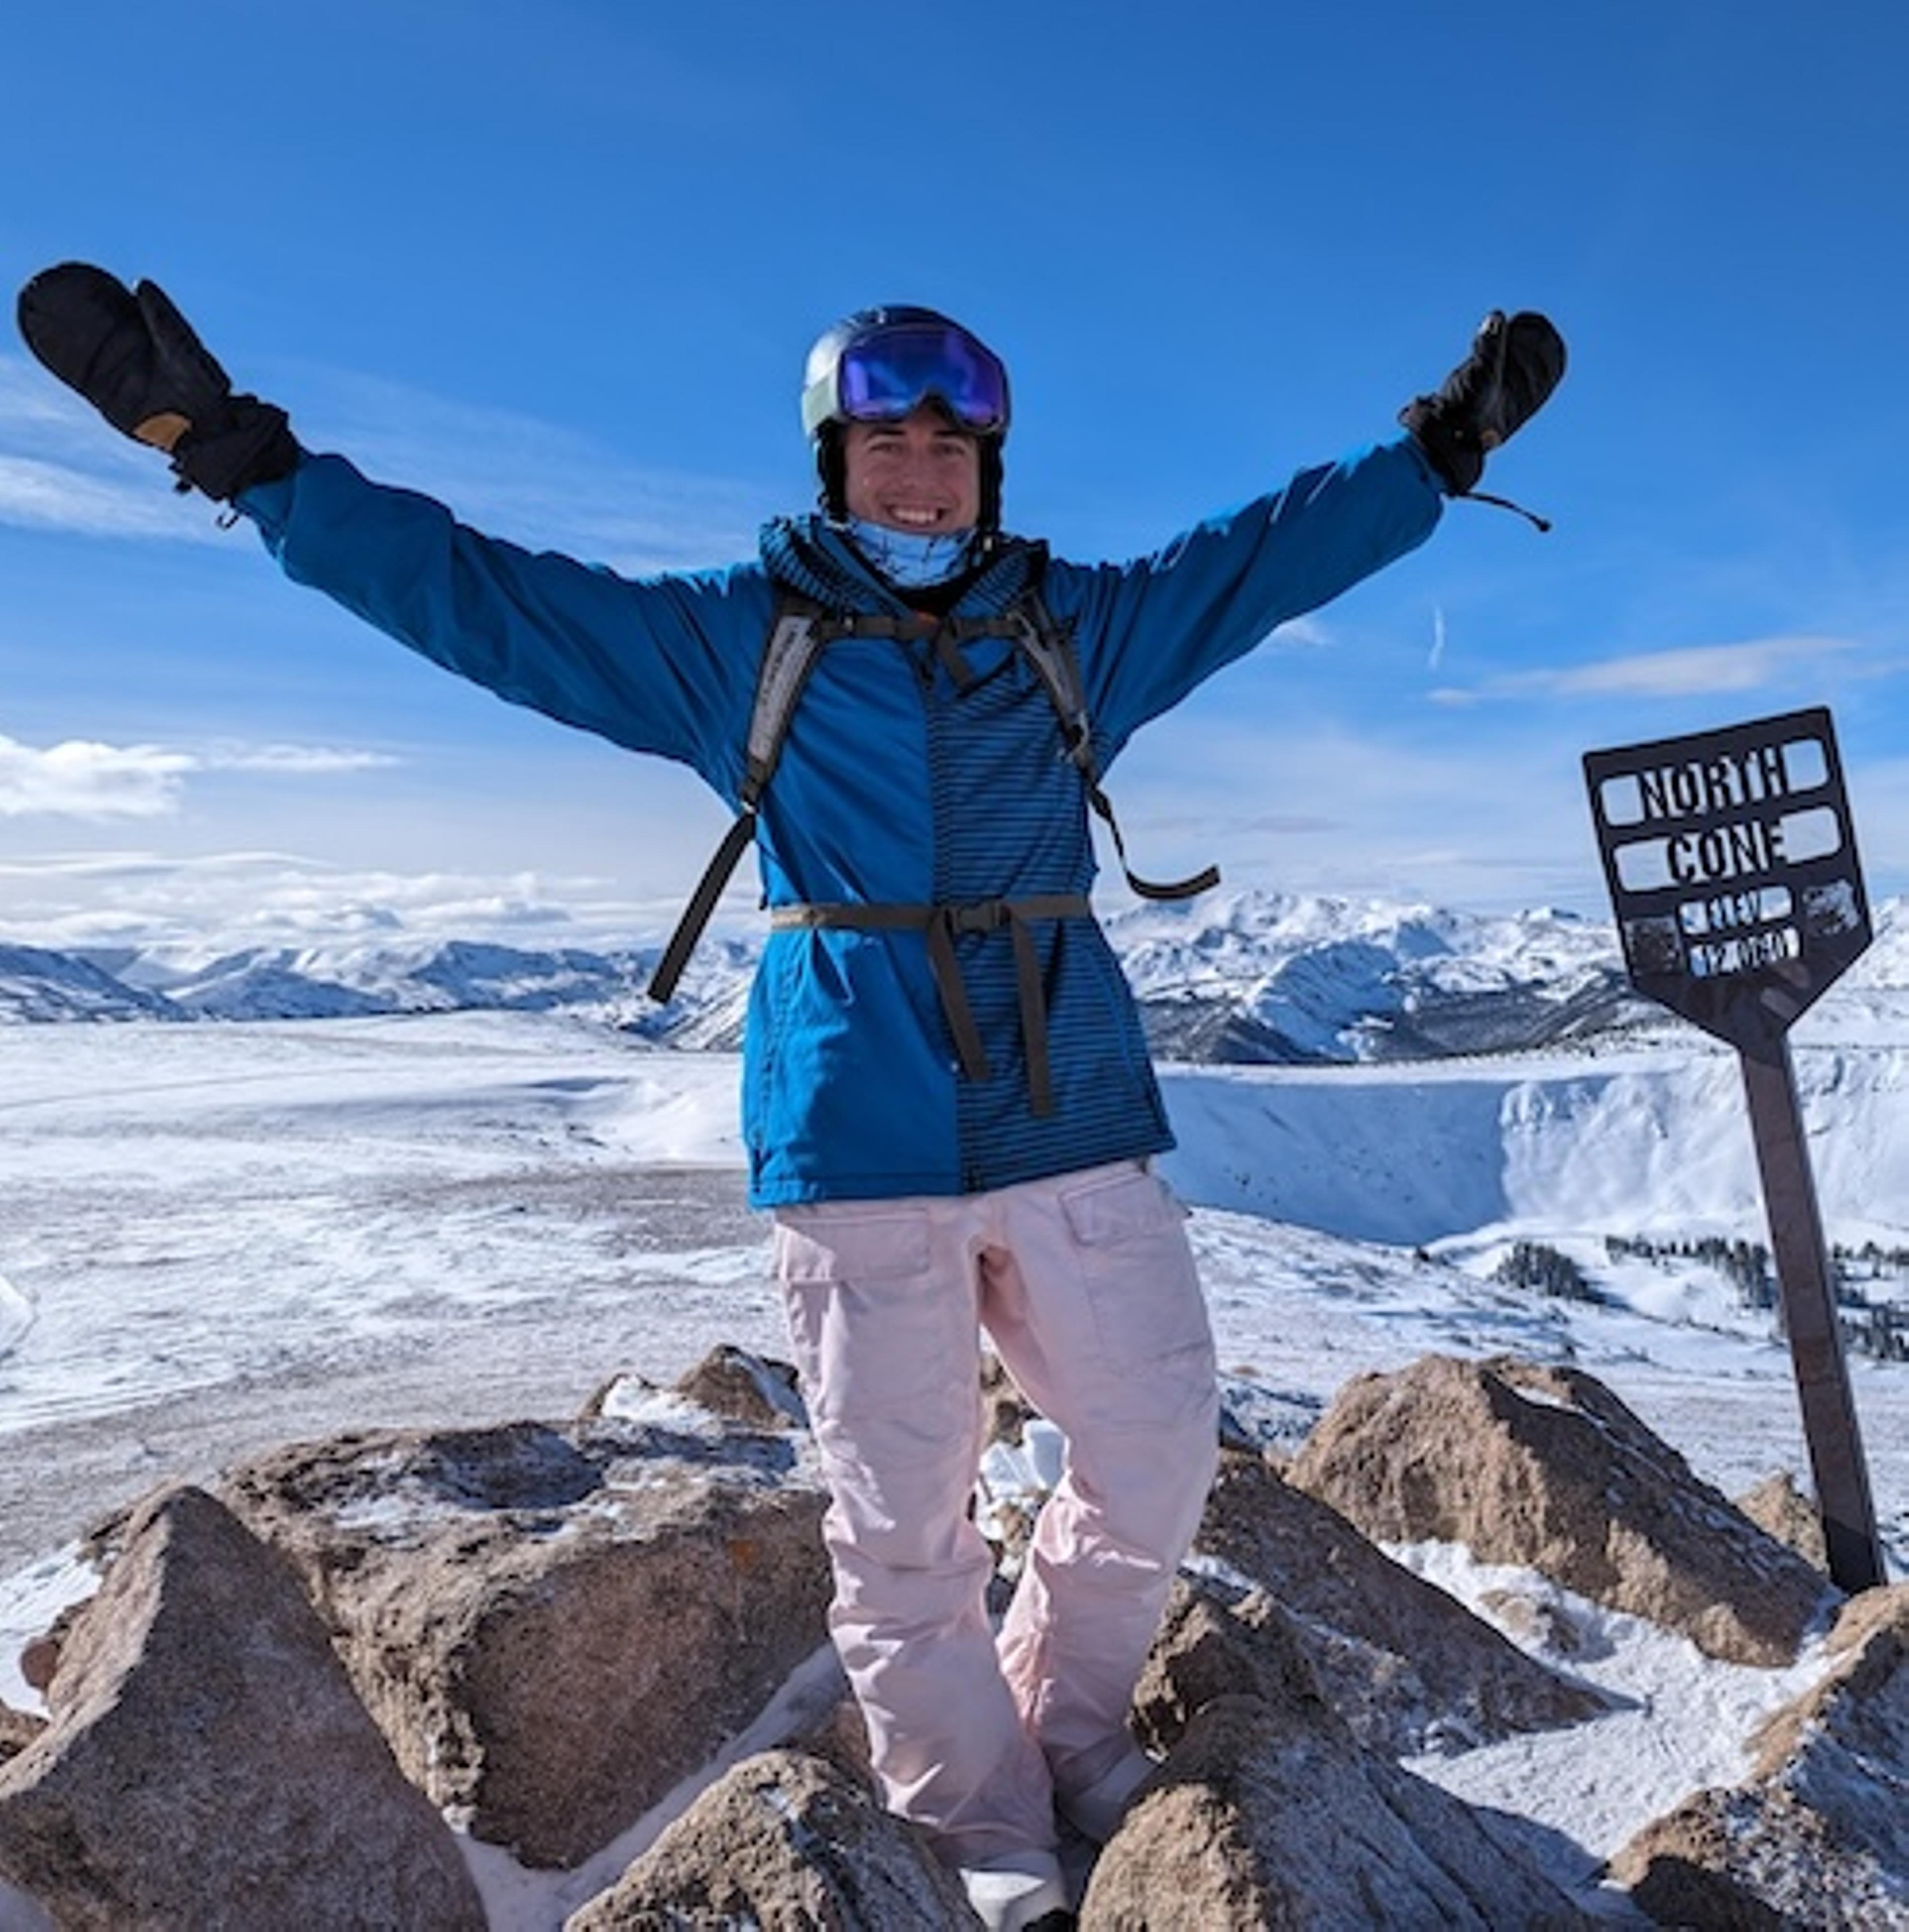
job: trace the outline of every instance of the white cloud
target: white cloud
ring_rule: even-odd
[[[75,739],[40,748],[0,734],[0,817],[53,816],[92,820],[160,818],[179,810],[187,778],[204,772],[238,771],[290,777],[343,776],[389,767],[399,761],[385,754],[337,748],[226,744],[202,753],[150,745],[116,746]]]
[[[1572,698],[1634,697],[1672,698],[1748,692],[1777,686],[1802,674],[1818,674],[1827,660],[1847,660],[1865,647],[1851,638],[1795,634],[1628,655],[1579,665],[1520,672],[1483,681],[1472,687],[1442,687],[1429,694],[1433,702],[1452,706],[1490,698],[1538,695]]]
[[[291,776],[326,776],[387,769],[401,763],[398,758],[383,753],[338,748],[274,744],[251,747],[236,746],[215,747],[197,762],[205,770],[256,772]]]
[[[203,948],[209,954],[246,945],[303,946],[347,938],[494,938],[527,944],[617,945],[665,931],[678,908],[628,899],[604,879],[587,875],[356,869],[286,852],[229,850],[188,857],[123,850],[29,855],[0,861],[0,938],[59,948],[165,944]]]
[[[211,541],[219,533],[202,502],[195,516],[189,506],[165,488],[164,471],[143,480],[86,472],[68,464],[0,452],[0,522],[36,528],[67,530],[84,535]]]
[[[85,740],[69,740],[41,749],[0,736],[0,816],[53,815],[92,819],[155,817],[176,809],[182,779],[197,763],[190,755],[149,746],[115,746]]]
[[[171,490],[164,459],[112,432],[92,409],[24,356],[0,356],[0,522],[86,535],[209,542],[218,536],[211,508],[203,499],[188,500]]]
[[[1270,641],[1273,645],[1325,650],[1334,646],[1337,640],[1331,628],[1316,613],[1307,614],[1283,622],[1272,632]]]

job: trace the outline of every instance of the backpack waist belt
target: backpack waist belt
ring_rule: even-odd
[[[1054,1112],[1045,996],[1030,922],[1093,916],[1090,899],[1083,893],[1062,893],[946,904],[797,904],[775,907],[770,915],[772,929],[919,930],[924,932],[930,966],[964,1076],[983,1081],[991,1077],[991,1067],[960,974],[953,942],[957,936],[1010,928],[1014,947],[1019,1008],[1032,1112],[1044,1118]]]

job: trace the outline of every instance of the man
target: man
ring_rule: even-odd
[[[1563,345],[1541,316],[1492,315],[1444,388],[1407,406],[1406,436],[1319,469],[1127,566],[1071,564],[1002,530],[1000,506],[1010,389],[1001,362],[970,332],[931,310],[863,310],[823,335],[809,358],[802,405],[822,485],[819,512],[768,525],[758,559],[724,571],[634,581],[479,536],[425,497],[371,484],[341,458],[302,451],[277,408],[238,394],[162,292],[71,263],[36,277],[20,296],[21,328],[37,355],[123,430],[170,452],[179,478],[250,518],[283,567],[449,669],[566,722],[691,765],[740,811],[726,859],[754,834],[772,926],[750,1004],[743,1090],[752,1201],[773,1214],[775,1263],[832,1500],[825,1528],[836,1576],[832,1631],[862,1708],[886,1802],[928,1833],[990,1927],[1031,1927],[1062,1912],[1054,1811],[1103,1840],[1148,1767],[1124,1725],[1132,1688],[1210,1483],[1215,1454],[1214,1358],[1181,1214],[1148,1165],[1172,1140],[1130,994],[1088,903],[1100,775],[1135,730],[1273,630],[1416,546],[1559,380]],[[1020,1387],[1067,1436],[1068,1460],[998,1636],[984,1610],[989,1554],[966,1514],[979,1457],[978,1332],[984,1328]],[[770,729],[756,696],[772,631],[771,664],[796,694]]]

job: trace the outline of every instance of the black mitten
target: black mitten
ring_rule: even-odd
[[[1485,454],[1509,439],[1547,400],[1564,374],[1567,354],[1561,337],[1546,316],[1526,310],[1509,317],[1494,309],[1480,326],[1466,359],[1453,371],[1436,394],[1416,398],[1400,412],[1399,420],[1416,440],[1452,494],[1471,492],[1482,476]]]
[[[290,474],[300,457],[284,411],[251,395],[233,393],[225,372],[159,286],[144,280],[132,291],[112,274],[88,264],[67,263],[41,272],[21,290],[17,307],[19,327],[31,351],[53,374],[92,404],[114,428],[170,454],[179,488],[195,488],[217,500],[228,500],[249,487]]]

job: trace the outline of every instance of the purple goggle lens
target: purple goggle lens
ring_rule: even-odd
[[[890,327],[851,346],[842,353],[836,370],[836,410],[847,420],[866,422],[900,421],[931,398],[943,403],[961,427],[980,434],[1004,433],[1010,417],[1006,372],[997,358],[967,332],[952,326],[921,325]]]

